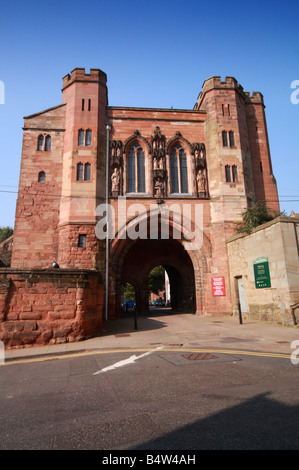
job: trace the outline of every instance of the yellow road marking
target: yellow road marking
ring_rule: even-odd
[[[149,348],[143,349],[139,348],[137,349],[119,349],[103,350],[83,351],[75,353],[63,353],[56,355],[51,355],[35,357],[30,358],[30,357],[9,360],[0,365],[0,366],[7,365],[41,362],[55,360],[95,355],[125,353],[156,351],[155,349]],[[291,354],[283,353],[276,353],[255,351],[220,349],[175,348],[168,348],[159,349],[159,353],[168,352],[205,352],[223,354],[229,354],[265,357],[289,359],[291,358]]]

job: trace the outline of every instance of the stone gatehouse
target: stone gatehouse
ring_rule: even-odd
[[[86,277],[98,274],[99,298],[104,288],[107,295],[106,308],[108,319],[121,315],[121,285],[129,281],[135,288],[138,315],[148,312],[148,277],[152,268],[162,264],[169,275],[172,307],[177,311],[192,312],[203,315],[229,315],[232,311],[228,257],[226,240],[235,234],[235,226],[253,196],[258,200],[265,199],[272,210],[279,210],[277,190],[272,170],[263,99],[261,92],[246,93],[235,78],[214,76],[205,80],[194,106],[189,109],[175,109],[123,107],[108,105],[107,76],[102,70],[77,68],[63,78],[61,104],[24,118],[22,156],[13,245],[11,269],[1,273],[5,312],[2,316],[1,335],[17,326],[8,323],[21,321],[21,307],[30,309],[30,284],[25,303],[19,295],[18,307],[9,301],[14,297],[4,289],[22,290],[15,276],[22,276],[21,271],[47,272],[47,276],[63,277],[66,272],[86,272]],[[113,215],[110,242],[100,235],[104,213],[97,209],[107,202]],[[92,304],[102,319],[103,301],[94,298]],[[73,305],[66,291],[65,304],[73,311]],[[55,309],[43,314],[51,322]],[[94,332],[99,332],[101,322],[94,320]],[[76,327],[69,337],[83,334]],[[196,246],[189,241],[200,232]],[[148,235],[155,223],[154,236]],[[168,210],[167,224],[162,216]],[[84,289],[78,282],[73,289]],[[60,269],[50,269],[55,262]],[[50,299],[50,291],[43,294]],[[87,316],[88,305],[84,310]]]

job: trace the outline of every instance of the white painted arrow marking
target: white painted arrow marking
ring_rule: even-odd
[[[109,371],[114,369],[132,364],[134,364],[136,360],[140,359],[149,355],[158,350],[163,349],[163,346],[162,346],[147,352],[138,356],[134,355],[133,355],[127,359],[123,360],[120,361],[112,365],[100,370],[93,374],[94,375],[95,375]]]

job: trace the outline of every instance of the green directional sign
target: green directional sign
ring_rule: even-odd
[[[254,269],[255,283],[255,287],[258,288],[262,288],[271,287],[271,283],[270,276],[268,259],[266,258],[260,257],[255,260],[253,264]]]

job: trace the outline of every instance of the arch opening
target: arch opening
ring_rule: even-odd
[[[121,285],[121,301],[122,311],[127,313],[130,311],[135,309],[136,304],[135,299],[136,295],[135,293],[135,289],[133,285],[127,282],[126,282]]]
[[[161,239],[153,240],[145,240],[139,239],[130,245],[123,257],[120,256],[116,265],[117,270],[115,278],[116,279],[115,292],[111,294],[115,296],[115,308],[117,316],[121,316],[121,286],[125,283],[130,283],[135,288],[135,298],[137,315],[145,315],[149,313],[149,277],[152,270],[157,266],[162,266],[167,273],[169,279],[170,289],[170,297],[172,312],[189,313],[195,313],[195,277],[193,264],[189,255],[180,242],[174,239],[165,240]]]
[[[148,283],[149,295],[149,306],[161,307],[165,307],[166,303],[166,278],[167,274],[163,266],[160,265],[153,268],[149,275]]]

